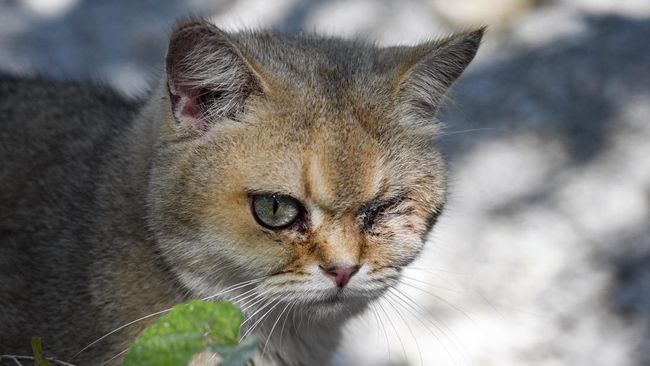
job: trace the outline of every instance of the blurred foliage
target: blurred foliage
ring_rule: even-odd
[[[216,359],[220,360],[219,365],[228,366],[245,366],[254,354],[257,344],[257,339],[252,339],[241,344],[237,343],[243,318],[241,311],[229,302],[210,302],[195,300],[190,302],[176,306],[166,315],[160,318],[152,325],[147,328],[131,347],[124,361],[124,366],[144,366],[148,365],[165,366],[174,366],[187,365],[195,355],[205,352],[212,354]]]
[[[34,362],[36,366],[51,366],[51,364],[45,357],[43,353],[42,341],[40,337],[33,337],[31,343],[33,353],[34,357]]]

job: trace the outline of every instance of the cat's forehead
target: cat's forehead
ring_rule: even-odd
[[[288,194],[333,211],[339,211],[370,201],[386,190],[386,184],[392,174],[387,157],[387,147],[373,137],[359,124],[352,121],[336,121],[337,117],[325,115],[310,123],[290,123],[292,121],[263,119],[254,126],[255,132],[243,134],[236,144],[233,156],[247,156],[247,162],[239,167],[246,181],[242,183],[246,189],[259,192],[275,192]]]
[[[321,83],[336,79],[349,83],[367,81],[369,76],[385,79],[391,77],[392,71],[396,70],[406,55],[406,47],[399,47],[381,48],[368,41],[356,39],[343,39],[306,34],[300,35],[284,35],[272,33],[240,33],[235,36],[244,51],[267,71],[281,77],[291,77],[293,82]]]
[[[383,150],[379,144],[358,131],[350,131],[346,134],[333,134],[329,130],[326,136],[313,136],[302,158],[302,169],[301,180],[305,197],[322,207],[340,210],[352,204],[368,201],[377,196],[383,188],[384,178],[383,165],[384,167]]]
[[[362,95],[349,94],[346,98],[337,101],[309,94],[314,91],[305,91],[304,93],[280,100],[258,99],[243,123],[238,123],[237,138],[232,140],[237,152],[231,154],[233,160],[241,161],[242,157],[247,157],[247,163],[238,165],[237,169],[244,169],[245,181],[239,185],[250,191],[284,193],[333,211],[339,211],[359,206],[375,200],[392,198],[407,189],[417,171],[428,171],[433,160],[419,164],[413,156],[423,157],[434,152],[432,147],[412,143],[414,139],[406,135],[402,138],[389,117],[390,112]]]

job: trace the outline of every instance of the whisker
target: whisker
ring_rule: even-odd
[[[281,327],[280,336],[281,341],[280,346],[281,349],[283,337],[283,332],[287,319],[288,321],[289,313],[293,310],[296,303],[293,303],[292,301],[291,306],[287,312],[287,315],[286,315]]]
[[[113,334],[127,327],[144,320],[169,312],[171,308],[166,309],[152,313],[125,324],[107,333],[101,337],[89,344],[73,355],[71,359],[74,359],[83,352]]]
[[[416,315],[419,315],[426,320],[442,334],[446,340],[452,344],[456,350],[463,358],[465,363],[472,365],[473,363],[468,351],[463,347],[459,346],[450,336],[445,329],[444,325],[439,325],[433,322],[425,309],[424,309],[414,300],[407,294],[398,288],[392,288],[402,295],[403,299],[408,306],[415,311],[414,315],[419,319],[421,318]],[[432,330],[427,327],[424,327],[440,342],[441,346],[443,344],[440,339]],[[455,364],[457,364],[454,357],[448,352],[448,354]]]
[[[366,330],[372,329],[371,328],[371,326],[369,318],[369,312],[365,311],[367,312],[362,312],[359,317],[359,319],[363,325]]]
[[[531,316],[539,318],[543,318],[547,320],[550,320],[548,316],[525,309],[510,306],[502,304],[496,304],[490,300],[477,289],[472,289],[472,293],[478,296],[483,302],[489,306],[492,311],[499,315],[504,321],[508,321],[507,316],[501,311],[498,309],[500,308],[504,310],[517,312],[522,315]]]
[[[129,348],[127,348],[115,355],[109,359],[101,363],[100,366],[103,366],[108,364],[116,359],[121,356],[128,352]]]
[[[279,297],[274,297],[269,303],[269,304],[273,304],[245,333],[242,337],[242,339],[245,339],[247,335],[252,334],[253,330],[257,327],[257,325],[261,323],[280,303],[281,305],[281,301],[278,301]]]
[[[386,317],[394,332],[397,337],[402,349],[404,357],[404,361],[408,363],[408,355],[405,348],[403,341],[398,331],[390,317],[381,304],[381,302],[377,302],[377,304]]]
[[[444,333],[442,329],[436,324],[427,317],[427,315],[418,310],[410,304],[403,299],[402,296],[411,300],[407,294],[399,292],[400,291],[396,288],[391,289],[398,291],[398,293],[395,294],[401,305],[413,318],[417,319],[420,323],[436,340],[442,347],[445,351],[447,355],[454,365],[458,365],[458,361],[456,359],[445,345],[445,344],[440,338],[422,319],[423,318],[427,320],[435,329],[441,333]],[[447,340],[453,344],[453,342],[447,338]]]
[[[383,331],[386,343],[386,349],[388,353],[389,364],[391,361],[390,343],[389,341],[385,326],[384,325],[379,314],[376,310],[374,306],[370,306],[370,308],[375,316],[375,318]]]
[[[484,128],[476,128],[463,130],[446,132],[439,135],[436,137],[439,138],[446,137],[461,134],[473,132],[488,131],[499,130],[500,128],[491,127],[488,127]]]
[[[240,301],[244,301],[255,295],[256,288],[252,288],[234,297],[230,298],[227,300],[235,304]]]
[[[447,277],[451,276],[454,278],[459,279],[467,277],[467,274],[455,271],[439,269],[432,268],[426,269],[409,267],[405,267],[400,275],[403,275],[407,273],[412,274],[416,274],[412,272],[408,272],[405,270],[412,270],[426,273],[426,274],[444,282],[446,284],[457,286],[457,282]]]
[[[412,277],[408,276],[404,274],[399,275],[403,278],[423,284],[433,288],[444,290],[460,294],[460,293],[464,293],[464,291],[457,290],[442,286],[432,285],[431,283]]]
[[[273,324],[270,331],[263,348],[261,359],[263,359],[269,341],[276,326],[282,317],[285,312],[289,307],[293,303],[288,302],[281,312],[278,316],[276,320]]]
[[[439,272],[458,276],[465,276],[466,274],[460,272],[447,269],[437,268],[427,268],[417,267],[407,266],[409,267],[404,267],[403,270],[413,270],[425,272],[436,276],[435,272]]]
[[[11,360],[18,366],[23,366],[20,360],[35,362],[35,356],[12,355],[6,354],[0,354],[0,362],[2,362],[2,365],[6,365],[5,360]],[[61,360],[46,357],[46,360],[55,365],[66,366],[76,366]]]
[[[299,329],[301,328],[304,316],[304,314],[298,311],[297,311],[293,313],[292,317],[292,321],[294,332],[295,334],[299,333]],[[296,323],[295,318],[297,314],[299,317],[299,322],[297,322]]]
[[[438,295],[426,290],[406,281],[402,281],[401,283],[423,292],[435,298],[444,303],[462,315],[476,326],[477,326],[472,318],[464,311],[458,307],[442,297]]]
[[[127,323],[107,333],[101,337],[84,347],[79,351],[72,356],[71,360],[73,360],[85,351],[99,342],[105,339],[111,335],[132,325],[144,320],[169,312],[173,308],[168,308],[163,310],[152,313]],[[202,300],[207,300],[224,294],[238,289],[249,285],[254,282],[263,280],[264,278],[257,279],[246,281],[228,287],[219,293],[214,295],[203,298]]]
[[[246,312],[260,303],[263,302],[269,298],[265,297],[266,293],[257,293],[251,298],[245,302],[245,306],[241,309],[242,313],[246,314]],[[251,316],[256,315],[257,311],[256,312],[250,315]]]
[[[241,311],[248,317],[251,317],[258,313],[260,309],[259,307],[256,312],[250,315],[246,315],[247,311],[255,307],[266,300],[268,300],[267,295],[272,294],[272,291],[268,290],[263,290],[260,292],[254,293],[249,295],[242,299],[241,298],[242,303],[240,306]],[[248,319],[243,322],[245,323]],[[262,308],[265,306],[261,307]]]
[[[409,324],[406,320],[401,314],[398,309],[394,306],[393,302],[389,301],[388,302],[388,303],[406,326],[410,333],[415,343],[416,347],[418,351],[420,366],[424,366],[421,350],[419,344],[415,335]],[[393,293],[389,292],[386,294],[390,297],[392,297],[397,296]]]
[[[241,282],[235,285],[226,288],[227,291],[222,291],[216,294],[205,297],[200,300],[206,301],[230,292],[238,289],[244,287],[260,282],[266,278],[264,277],[260,277],[262,278],[259,278],[247,281]],[[237,287],[232,287],[235,286]]]
[[[245,311],[249,309],[262,302],[267,301],[265,304],[260,307],[257,308],[251,315],[247,315],[245,320],[243,321],[242,326],[246,324],[249,321],[257,314],[262,311],[278,297],[270,298],[264,296],[268,293],[260,293],[255,299],[253,303],[249,305],[246,309],[241,311],[245,314]]]
[[[509,311],[513,311],[537,317],[543,317],[543,315],[523,309],[517,308],[502,304],[496,304],[475,288],[468,287],[467,289],[463,289],[455,290],[440,286],[434,286],[424,281],[407,276],[402,273],[401,276],[433,287],[458,293],[476,295],[485,304],[500,317],[505,320],[507,320],[506,316],[500,309],[504,309]],[[461,277],[466,277],[467,275],[463,273],[439,269],[429,268],[425,269],[416,267],[404,267],[405,270],[414,270],[426,272],[429,274],[450,284],[457,284],[439,275],[430,272],[430,270],[435,270],[447,273]]]

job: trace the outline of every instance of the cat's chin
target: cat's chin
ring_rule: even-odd
[[[372,301],[378,299],[374,295],[373,297],[345,294],[339,292],[329,295],[303,301],[300,306],[303,312],[319,317],[327,319],[334,318],[348,318],[364,311]]]
[[[319,301],[309,302],[302,304],[302,311],[311,316],[325,320],[338,319],[346,319],[356,315],[364,311],[367,307],[369,302],[355,301],[325,301],[321,300]]]

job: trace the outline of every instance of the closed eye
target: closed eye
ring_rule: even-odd
[[[372,203],[365,205],[361,208],[358,216],[362,226],[365,230],[372,228],[379,214],[383,212],[387,207],[386,203]]]
[[[383,213],[389,208],[395,206],[405,199],[402,197],[398,197],[393,199],[381,201],[375,201],[367,203],[361,206],[358,212],[358,217],[362,227],[364,230],[368,230],[372,228],[376,222],[379,216]]]

